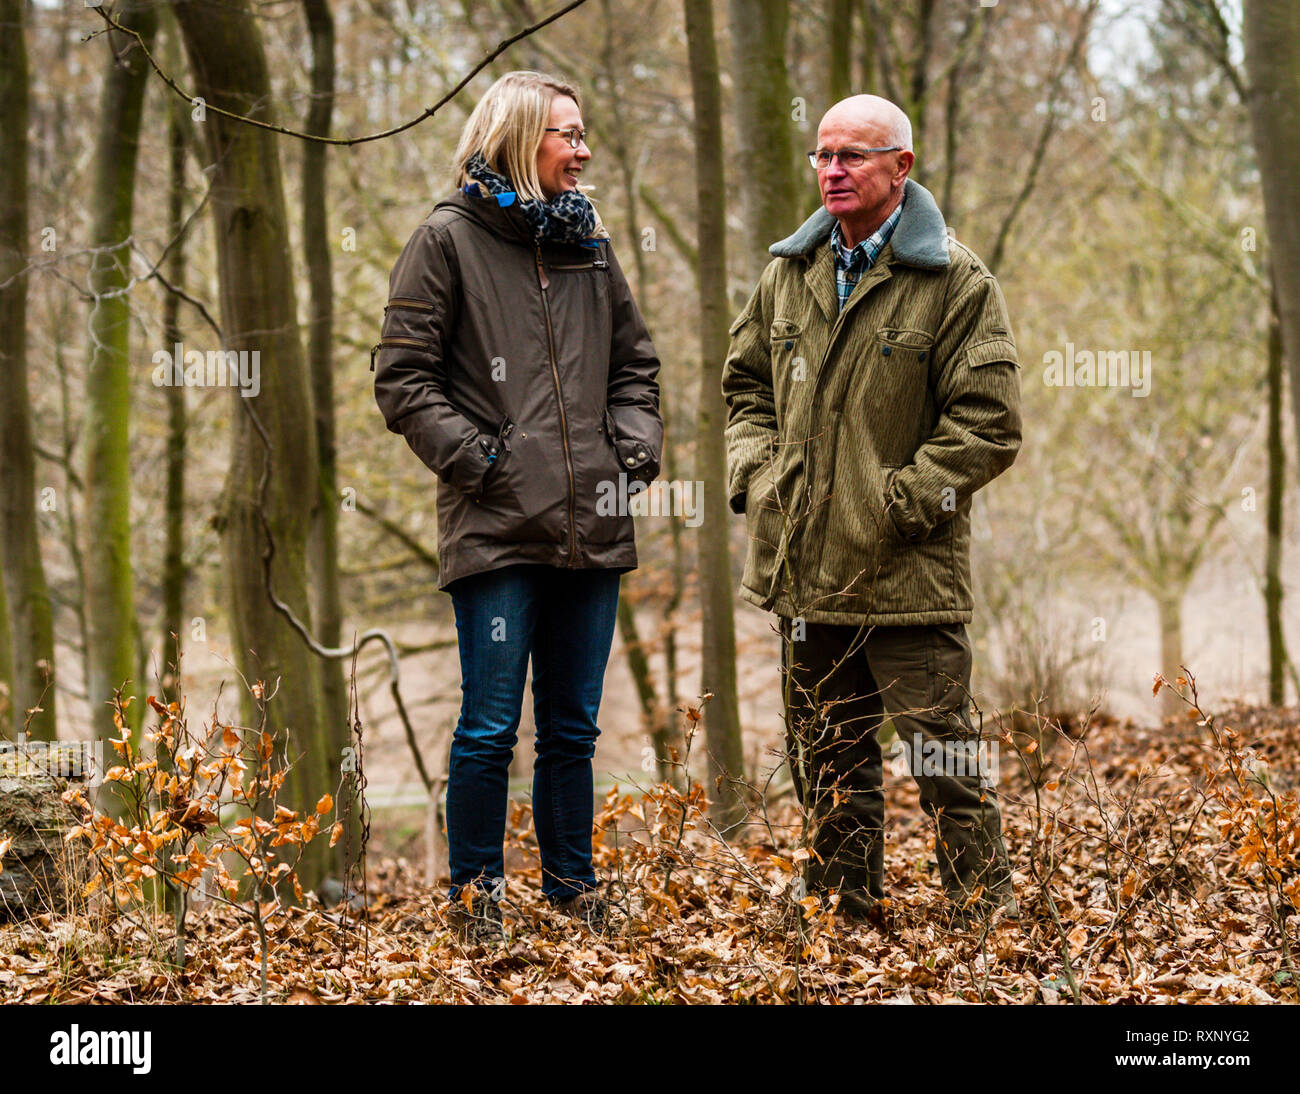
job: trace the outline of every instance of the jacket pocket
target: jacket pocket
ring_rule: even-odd
[[[872,595],[872,610],[885,615],[898,615],[937,610],[967,611],[971,605],[961,602],[962,585],[956,566],[955,547],[950,520],[946,526],[925,539],[917,542],[903,541],[892,531],[883,547]]]
[[[574,294],[575,299],[587,298],[599,310],[608,310],[610,297],[610,265],[608,260],[595,253],[589,258],[556,256],[558,261],[544,260],[544,270],[547,275],[557,275],[547,284],[551,291],[567,294]]]
[[[588,545],[601,545],[627,541],[635,536],[632,520],[632,506],[637,493],[646,487],[639,483],[634,470],[623,463],[617,446],[614,418],[606,408],[601,414],[596,431],[600,436],[592,449],[581,448],[586,454],[583,465],[587,467],[579,486],[580,494],[586,498],[588,491],[593,492],[593,508],[586,517],[579,513],[579,525],[583,542]]]
[[[1016,346],[1009,336],[993,336],[968,346],[964,354],[967,367],[974,368],[996,363],[1010,363],[1020,368]]]
[[[799,379],[807,379],[807,363],[800,351],[803,332],[800,325],[791,320],[778,317],[772,321],[770,329],[770,355],[774,388],[785,388],[792,374]]]
[[[785,511],[776,487],[776,469],[774,459],[770,458],[753,472],[747,487],[745,508],[746,528],[748,544],[742,585],[766,599],[771,599],[774,587],[778,582],[783,540],[789,516]]]
[[[609,268],[609,263],[602,258],[594,258],[590,261],[571,263],[547,264],[548,271],[560,271],[591,270],[598,269],[605,270]]]
[[[886,512],[885,527],[889,534],[888,539],[892,543],[906,546],[942,540],[952,535],[956,514],[954,513],[937,524],[928,535],[910,539],[900,531],[898,523],[893,519],[898,508],[893,504],[891,491],[892,481],[902,467],[885,465],[883,469],[885,474],[885,482],[882,503]]]
[[[649,483],[659,471],[659,460],[649,444],[635,438],[620,435],[611,411],[607,408],[603,411],[604,433],[613,452],[615,461],[619,470],[627,475],[629,480]]]
[[[488,504],[505,499],[506,495],[513,501],[515,496],[509,488],[510,460],[511,447],[510,438],[514,428],[514,422],[506,415],[493,433],[481,429],[478,441],[480,449],[490,463],[482,479],[475,500]]]
[[[872,345],[872,375],[878,381],[869,385],[865,410],[879,461],[884,466],[900,466],[909,462],[922,441],[930,383],[934,335],[922,330],[906,328],[880,328]]]
[[[808,528],[803,541],[808,544],[810,557],[817,559],[816,580],[818,591],[861,593],[872,585],[881,551],[881,541],[884,534],[882,505],[869,505],[867,500],[880,494],[881,470],[869,449],[853,442],[857,440],[855,425],[850,414],[834,411],[827,413],[824,433],[809,461],[812,477],[812,495],[809,499]]]

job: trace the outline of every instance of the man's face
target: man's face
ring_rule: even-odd
[[[904,151],[871,154],[862,165],[854,168],[844,168],[837,156],[826,169],[818,172],[818,182],[824,207],[833,216],[849,225],[875,226],[884,219],[895,203],[913,158],[912,153]],[[830,113],[818,128],[818,149],[833,151],[889,146],[891,142],[883,125],[860,119],[849,118]]]
[[[591,154],[583,140],[576,149],[572,148],[563,135],[556,132],[545,132],[537,153],[537,170],[539,182],[547,200],[551,200],[562,191],[577,189],[577,178]],[[577,103],[567,95],[557,95],[552,100],[547,127],[553,129],[584,129]]]

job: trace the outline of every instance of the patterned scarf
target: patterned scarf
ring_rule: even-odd
[[[577,190],[565,190],[549,201],[535,199],[517,202],[538,242],[581,242],[591,239],[595,231],[597,220],[594,208],[585,194]],[[491,196],[508,195],[515,196],[515,187],[508,178],[492,170],[481,153],[475,153],[466,164],[466,172],[480,184],[480,190]],[[507,206],[514,202],[506,201]]]

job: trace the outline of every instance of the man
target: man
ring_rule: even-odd
[[[971,651],[964,628],[972,616],[969,552],[971,495],[1013,463],[1020,444],[1019,365],[1002,292],[972,250],[950,237],[931,193],[907,177],[914,161],[909,120],[897,106],[876,96],[858,94],[833,106],[819,124],[817,149],[810,154],[823,204],[792,236],[768,248],[775,257],[734,325],[723,376],[730,506],[746,516],[749,543],[741,596],[779,616],[788,758],[809,826],[811,856],[805,876],[812,889],[839,891],[841,912],[877,919],[883,894],[883,761],[876,731],[888,716],[911,759],[923,806],[936,821],[939,876],[961,924],[995,911],[1017,915],[995,793],[976,761],[978,735],[969,718]]]

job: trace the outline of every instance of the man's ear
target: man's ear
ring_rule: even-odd
[[[899,171],[896,176],[901,182],[906,179],[915,160],[915,156],[912,151],[904,150],[899,152]]]

